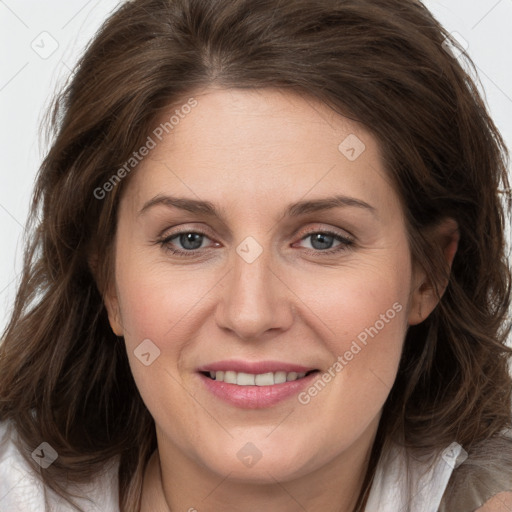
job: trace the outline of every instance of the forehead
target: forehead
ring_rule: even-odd
[[[185,98],[181,106],[189,104],[192,97],[196,103],[194,108],[181,108],[177,102],[155,121],[152,136],[154,147],[138,166],[129,188],[132,199],[137,205],[166,190],[196,198],[216,198],[220,201],[242,202],[245,206],[257,208],[264,198],[281,204],[286,197],[296,200],[340,193],[383,203],[396,200],[383,165],[378,143],[374,136],[359,123],[342,116],[315,99],[277,89],[242,90],[238,89],[207,89]]]

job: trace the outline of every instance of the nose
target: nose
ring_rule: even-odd
[[[293,295],[282,278],[277,271],[271,268],[271,260],[268,250],[264,249],[262,253],[252,262],[247,261],[235,252],[233,267],[223,280],[222,293],[216,312],[217,325],[224,330],[228,330],[244,341],[255,341],[260,340],[266,336],[268,332],[278,333],[286,330],[292,325],[294,312],[292,299]]]

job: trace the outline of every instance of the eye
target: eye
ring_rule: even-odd
[[[209,238],[206,234],[200,231],[180,231],[182,232],[177,232],[157,241],[165,250],[179,256],[189,256],[194,255],[202,248],[204,240]],[[177,244],[181,245],[182,249],[172,247]]]
[[[325,255],[337,253],[348,249],[354,244],[354,240],[350,238],[331,231],[313,231],[302,237],[301,241],[311,239],[310,246],[311,244],[313,250],[308,250],[308,252],[316,255],[319,254]],[[339,242],[337,246],[332,247],[332,245],[335,241]]]

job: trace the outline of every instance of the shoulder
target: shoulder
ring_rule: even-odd
[[[13,427],[10,422],[0,422],[0,510],[16,511],[21,510],[29,512],[43,510],[45,510],[44,501],[44,491],[35,471],[24,458],[18,449],[15,444],[15,432]]]
[[[499,435],[476,444],[467,455],[466,459],[453,471],[438,512],[499,512],[512,510],[512,431],[506,430]]]
[[[18,512],[36,512],[53,511],[66,512],[74,510],[71,505],[45,486],[40,476],[41,471],[45,470],[59,454],[51,452],[51,446],[40,443],[32,449],[27,448],[26,457],[20,452],[16,430],[11,422],[0,421],[0,511]],[[69,486],[68,490],[79,498],[73,500],[83,508],[85,512],[99,512],[103,510],[118,511],[118,461],[113,460],[93,481],[79,485]]]
[[[504,492],[495,496],[486,502],[482,508],[478,508],[476,512],[508,512],[512,510],[512,492]]]

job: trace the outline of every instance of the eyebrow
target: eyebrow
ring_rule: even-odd
[[[376,216],[376,209],[365,201],[355,198],[343,195],[337,195],[319,199],[299,201],[288,206],[285,211],[285,216],[294,217],[314,212],[322,211],[342,207],[354,207],[366,210]],[[165,195],[158,195],[145,203],[139,212],[138,216],[142,215],[150,209],[158,205],[162,205],[168,207],[173,207],[197,214],[201,214],[219,218],[225,220],[223,215],[212,202]]]

